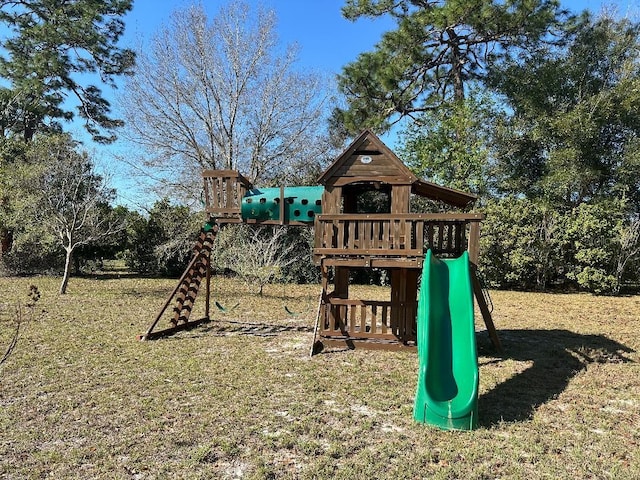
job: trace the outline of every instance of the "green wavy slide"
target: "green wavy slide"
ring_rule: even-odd
[[[428,249],[423,267],[418,308],[417,329],[418,339],[417,343],[419,363],[418,382],[414,406],[414,420],[448,430],[471,430],[477,426],[478,381],[479,377],[474,322],[473,295],[471,283],[468,251],[456,259],[439,259]]]

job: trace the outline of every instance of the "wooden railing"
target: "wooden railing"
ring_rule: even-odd
[[[354,339],[371,339],[396,341],[401,338],[404,343],[416,340],[415,321],[417,311],[417,302],[395,303],[387,301],[375,301],[333,298],[329,297],[323,305],[320,333],[322,336],[339,337]]]
[[[233,170],[206,170],[203,172],[205,203],[205,212],[222,219],[235,219],[239,220],[241,217],[241,207],[242,199],[248,190],[252,188],[251,183],[237,171]]]
[[[434,253],[440,256],[456,256],[461,254],[465,249],[469,249],[472,260],[477,258],[477,247],[480,221],[485,217],[481,214],[449,213],[445,214],[355,214],[321,215],[317,217],[315,225],[315,241],[313,253],[316,263],[320,263],[321,258],[329,256],[354,257],[365,256],[404,257],[416,257],[423,256],[426,249],[431,248]]]

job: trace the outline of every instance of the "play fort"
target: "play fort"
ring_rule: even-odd
[[[209,321],[211,284],[210,256],[216,234],[225,224],[286,225],[314,226],[313,261],[320,267],[322,279],[313,350],[325,346],[345,346],[351,348],[390,349],[418,348],[419,368],[414,418],[443,428],[470,429],[477,423],[478,370],[475,338],[473,298],[475,297],[494,348],[501,349],[487,302],[476,273],[479,251],[479,237],[482,214],[468,212],[476,199],[474,195],[418,179],[375,134],[367,129],[339,156],[318,179],[318,186],[256,188],[236,170],[208,170],[203,172],[205,208],[208,219],[196,243],[194,257],[180,280],[142,339],[151,339]],[[384,269],[389,272],[391,295],[388,301],[354,298],[350,291],[350,278],[356,269]],[[423,198],[447,205],[448,213],[416,213],[411,198]],[[191,309],[204,283],[205,318],[194,320],[190,318]],[[376,195],[377,213],[366,212],[366,195]],[[168,312],[168,327],[156,329]]]

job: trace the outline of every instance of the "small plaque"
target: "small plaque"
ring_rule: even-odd
[[[370,156],[362,156],[360,159],[361,163],[364,164],[370,164],[372,161],[372,157]]]

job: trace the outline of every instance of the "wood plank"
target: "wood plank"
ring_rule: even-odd
[[[326,256],[318,256],[319,260],[318,264],[323,266],[330,267],[340,266],[351,267],[378,268],[402,268],[421,269],[424,261],[424,256],[408,257],[351,257],[347,258]]]
[[[336,244],[337,248],[344,248],[345,244],[345,231],[347,227],[346,226],[344,221],[335,221],[334,223],[334,227],[337,228],[337,242]]]
[[[395,220],[393,220],[392,219],[390,228],[391,230],[391,237],[390,248],[397,250],[399,249],[399,222]]]
[[[333,221],[334,220],[360,220],[364,219],[375,220],[387,220],[404,219],[415,220],[420,219],[426,221],[452,221],[456,220],[461,221],[481,221],[485,218],[485,214],[475,213],[453,213],[425,214],[341,214],[324,214],[318,215],[319,220]]]
[[[392,305],[390,301],[368,300],[344,298],[330,297],[327,299],[327,303],[333,305],[365,306],[376,305],[380,306],[384,305],[388,306]]]
[[[345,223],[345,228],[344,228],[346,239],[346,245],[348,249],[355,250],[355,222],[349,221]]]
[[[231,178],[226,178],[225,181],[225,185],[226,201],[225,206],[228,208],[232,208],[234,204],[234,198],[233,200],[234,190],[233,179]]]
[[[371,249],[373,244],[372,231],[372,225],[371,221],[366,221],[366,220],[360,223],[360,232],[359,230],[360,238],[360,248],[365,249]]]
[[[424,221],[418,219],[415,226],[415,230],[414,245],[411,246],[416,250],[420,251],[424,251],[424,225],[425,227]]]
[[[350,334],[355,333],[356,329],[356,313],[357,309],[353,306],[349,306],[349,318],[350,316],[349,325],[349,330]]]
[[[221,207],[218,196],[219,195],[218,190],[218,183],[219,179],[217,178],[213,178],[211,183],[212,189],[211,204],[212,208],[219,208]]]
[[[387,315],[388,317],[389,306],[385,304],[382,305],[381,327],[381,333],[383,334],[387,334],[388,326],[388,320]]]
[[[371,305],[371,328],[370,332],[373,336],[374,335],[376,334],[377,326],[377,306],[375,305]]]
[[[467,249],[469,253],[469,258],[470,262],[473,266],[477,266],[479,255],[480,226],[480,221],[471,222]]]
[[[392,335],[383,336],[379,335],[374,338],[364,337],[349,337],[327,336],[321,336],[320,341],[326,346],[352,349],[359,348],[373,350],[403,350],[416,348],[416,344],[404,344]]]
[[[212,213],[229,214],[239,214],[241,213],[240,209],[236,208],[232,208],[225,207],[221,208],[208,208],[207,211]]]
[[[424,254],[423,250],[411,249],[400,250],[398,249],[386,249],[378,248],[380,249],[333,248],[314,248],[312,253],[320,255],[337,255],[348,256],[346,255],[360,256],[364,255],[371,256],[382,256],[386,255],[393,256],[423,256]]]
[[[377,175],[363,174],[356,177],[348,175],[338,178],[336,178],[332,185],[337,186],[345,186],[357,182],[378,182],[393,185],[406,185],[408,181],[407,177],[402,176],[390,175],[385,176]]]
[[[382,341],[376,342],[354,339],[320,339],[321,343],[328,348],[342,348],[381,351],[392,351],[415,350],[417,345],[405,345],[396,341],[386,342]]]
[[[372,249],[376,249],[380,248],[380,232],[381,234],[380,225],[381,225],[379,221],[373,221],[373,238]]]

